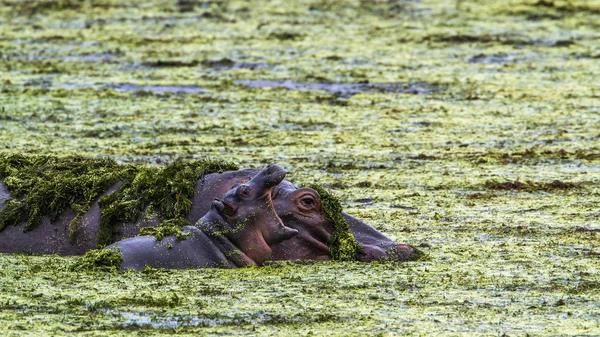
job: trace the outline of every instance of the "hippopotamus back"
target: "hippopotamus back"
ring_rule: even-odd
[[[220,247],[203,232],[198,228],[191,226],[185,226],[182,231],[190,236],[179,242],[174,235],[158,240],[152,236],[140,236],[120,241],[106,248],[115,248],[119,248],[122,255],[126,257],[121,264],[120,270],[142,270],[147,266],[155,268],[177,269],[194,268],[229,268],[240,267],[252,264],[248,262],[236,264],[234,261],[228,259],[226,255],[232,255],[238,253],[232,249],[225,251]]]

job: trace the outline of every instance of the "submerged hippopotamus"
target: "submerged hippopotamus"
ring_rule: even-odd
[[[174,235],[158,240],[153,236],[139,236],[117,242],[106,248],[120,248],[123,259],[120,265],[121,270],[140,270],[146,267],[180,269],[185,268],[220,267],[233,268],[254,265],[261,265],[272,256],[270,246],[291,238],[299,232],[284,225],[273,209],[271,198],[272,188],[281,182],[285,175],[285,171],[277,165],[269,165],[246,183],[237,186],[228,192],[220,199],[215,199],[207,213],[197,222],[196,226],[185,226],[182,231],[190,236],[182,241],[177,240]]]
[[[334,230],[332,221],[326,217],[321,207],[321,199],[317,191],[311,188],[298,188],[288,180],[284,180],[273,189],[273,204],[276,212],[286,226],[298,230],[299,235],[271,247],[273,251],[271,260],[326,260],[331,259],[329,248],[329,240]],[[364,253],[357,258],[361,261],[368,262],[385,260],[406,261],[414,257],[417,252],[412,246],[397,243],[366,223],[344,212],[343,216],[347,222],[350,230],[358,242],[363,248]],[[191,222],[195,221],[202,216],[210,206],[210,199],[237,185],[248,181],[257,171],[252,169],[241,170],[210,174],[198,181],[192,209],[188,217]]]
[[[321,207],[321,198],[315,190],[307,188],[298,189],[286,179],[272,189],[273,206],[285,225],[296,230],[300,233],[289,240],[273,245],[271,259],[276,260],[317,259],[323,260],[330,259],[329,242],[333,229],[333,222],[325,216]],[[25,225],[6,227],[0,234],[0,252],[21,252],[37,254],[81,255],[90,250],[98,248],[96,239],[100,224],[100,206],[96,200],[82,217],[79,229],[72,236],[75,240],[70,240],[69,222],[77,215],[71,210],[64,211],[52,225],[47,217],[37,228],[29,232],[22,232]],[[350,230],[365,252],[358,259],[365,262],[383,260],[405,261],[414,257],[416,250],[407,245],[398,244],[366,223],[346,213],[342,213],[349,226]],[[220,198],[237,184],[244,184],[258,173],[254,168],[208,174],[197,181],[190,212],[186,217],[193,225],[208,212],[215,198]],[[156,226],[162,221],[155,217],[150,219],[142,218],[135,223],[123,224],[114,235],[117,240],[138,235],[141,228]],[[0,181],[0,211],[4,206],[3,202],[10,196]],[[104,193],[109,194],[121,188],[119,182]]]

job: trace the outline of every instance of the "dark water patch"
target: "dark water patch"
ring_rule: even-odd
[[[354,200],[354,202],[358,203],[367,204],[374,204],[372,203],[376,200],[373,198],[362,198]]]
[[[520,14],[526,17],[524,18],[529,21],[533,21],[552,20],[561,20],[564,16],[565,15],[547,12],[537,12],[525,11]],[[514,13],[517,14],[518,16],[518,13]]]
[[[497,43],[513,45],[528,44],[527,40],[518,38],[513,36],[503,36],[487,34],[476,35],[466,34],[438,34],[434,35],[430,35],[423,38],[423,41],[428,42],[433,42],[455,44],[480,43],[486,44],[489,43]]]
[[[264,324],[279,325],[298,324],[314,322],[336,322],[345,320],[345,318],[326,313],[303,313],[290,316],[259,311],[254,313],[243,313],[232,315],[214,315],[210,314],[203,317],[198,315],[188,315],[166,316],[153,314],[144,312],[140,313],[132,312],[120,312],[121,317],[127,320],[120,326],[128,328],[136,328],[151,327],[157,329],[172,329],[182,327],[204,327],[227,326],[251,324]]]
[[[600,233],[600,228],[592,228],[580,226],[576,226],[573,230],[573,232],[580,233]]]
[[[177,8],[180,13],[193,12],[194,12],[196,7],[199,8],[208,8],[213,4],[214,4],[218,5],[222,3],[219,1],[208,1],[188,0],[177,0],[176,4]]]
[[[420,154],[412,157],[410,157],[410,159],[419,160],[436,160],[440,159],[439,157],[431,155]]]
[[[116,2],[112,3],[109,1],[92,1],[70,0],[43,0],[39,1],[11,1],[2,2],[11,5],[11,9],[10,14],[14,14],[31,16],[37,14],[69,10],[77,11],[86,6],[90,6],[92,8],[106,9],[115,8],[136,8],[140,5],[127,3],[125,4],[118,3]]]
[[[573,53],[569,55],[572,57],[578,59],[600,59],[600,53],[598,53],[594,54],[590,52],[585,52],[587,53]]]
[[[280,32],[273,32],[269,34],[269,37],[275,39],[282,41],[286,41],[291,40],[291,41],[302,40],[305,36],[304,34],[296,32],[287,31],[284,31]]]
[[[545,182],[537,182],[529,180],[524,182],[517,180],[513,181],[499,182],[493,180],[485,182],[484,186],[489,189],[496,190],[508,190],[531,191],[542,191],[561,190],[565,190],[574,189],[580,187],[580,185],[575,183],[565,182],[559,180],[555,180],[549,183]]]
[[[39,13],[43,13],[51,11],[76,10],[80,9],[84,3],[83,1],[75,0],[46,0],[42,1],[22,1],[18,2],[12,7],[12,11],[19,14],[24,15],[33,15]]]
[[[570,152],[563,149],[538,151],[534,149],[527,149],[522,151],[508,152],[469,153],[464,154],[466,158],[474,161],[479,164],[482,164],[492,162],[499,162],[503,164],[514,164],[531,163],[553,161],[576,160],[594,161],[600,159],[600,153],[589,150],[578,150]]]
[[[315,121],[311,119],[305,121],[301,120],[294,120],[287,119],[278,122],[276,125],[273,125],[274,128],[286,129],[291,130],[312,130],[310,131],[329,129],[338,127],[336,124],[328,122]]]
[[[99,88],[103,87],[121,92],[146,92],[156,94],[164,94],[168,93],[181,94],[198,94],[211,92],[209,90],[193,85],[140,85],[129,83],[122,83],[110,84],[96,83],[74,82],[68,83],[52,83],[52,86],[68,89],[75,89],[95,87]]]
[[[149,62],[145,62],[141,64],[148,67],[160,68],[179,67],[194,67],[198,65],[200,63],[196,60],[194,60],[189,62],[170,60],[157,60],[159,61]]]
[[[400,205],[390,205],[390,208],[392,208],[406,210],[418,210],[417,208],[408,206]]]
[[[349,97],[356,94],[364,92],[396,93],[419,94],[430,94],[442,91],[441,87],[425,82],[403,82],[381,83],[302,83],[289,80],[238,80],[233,83],[247,86],[251,88],[265,88],[269,87],[284,88],[290,90],[323,90],[340,97]]]
[[[577,43],[574,40],[570,39],[554,40],[550,40],[544,39],[546,40],[537,40],[537,42],[533,45],[540,47],[568,47]]]
[[[228,58],[224,58],[217,60],[206,60],[202,62],[203,65],[211,68],[220,69],[249,69],[251,70],[268,68],[270,65],[266,63],[254,62],[236,62]]]
[[[587,5],[579,5],[573,4],[569,1],[565,2],[561,1],[540,0],[530,5],[538,10],[545,8],[559,13],[572,14],[582,13],[593,14],[600,14],[600,6]]]
[[[519,61],[519,58],[512,54],[502,53],[497,54],[487,55],[483,54],[479,54],[472,57],[468,60],[468,63],[475,64],[498,64],[513,63]]]
[[[475,44],[473,43],[486,44],[497,43],[497,44],[513,46],[519,48],[527,46],[544,47],[567,47],[576,43],[575,41],[570,39],[566,40],[534,39],[530,39],[516,36],[512,34],[501,34],[503,35],[485,34],[476,35],[468,34],[439,34],[437,35],[430,35],[423,38],[423,42],[429,42],[453,44]]]
[[[112,84],[108,86],[118,91],[125,92],[139,92],[137,91],[150,92],[155,94],[174,93],[195,94],[206,93],[210,90],[203,89],[197,86],[193,85],[140,85],[128,83],[122,83],[118,84]]]
[[[511,16],[517,16],[522,17],[529,21],[558,20],[571,17],[575,15],[596,15],[600,14],[600,6],[596,6],[584,4],[574,4],[569,1],[553,1],[541,0],[534,3],[522,4],[526,6],[508,6],[504,9],[500,11],[500,13]]]

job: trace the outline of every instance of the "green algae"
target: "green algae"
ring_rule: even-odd
[[[101,213],[101,222],[97,240],[99,246],[104,246],[112,243],[117,224],[125,222],[136,222],[145,211],[150,214],[156,211],[162,220],[175,222],[165,223],[160,233],[167,227],[174,231],[173,226],[181,223],[191,208],[191,199],[194,195],[196,182],[205,174],[237,169],[236,164],[213,160],[198,160],[188,161],[178,160],[163,167],[152,167],[140,166],[130,178],[125,181],[119,190],[100,199]]]
[[[111,274],[64,271],[73,258],[0,255],[0,331],[7,336],[58,335],[309,335],[408,335],[565,336],[598,334],[598,209],[599,97],[598,0],[419,1],[222,1],[202,2],[115,1],[87,2],[79,9],[42,10],[27,19],[6,2],[0,4],[0,147],[13,153],[100,156],[123,162],[168,163],[177,158],[233,158],[242,167],[260,167],[271,161],[287,167],[293,182],[312,181],[332,189],[346,211],[400,242],[413,245],[431,256],[429,260],[405,263],[360,264],[351,262],[294,264],[290,263],[241,270],[161,271]],[[318,77],[341,83],[425,82],[443,84],[447,91],[425,95],[367,92],[344,99],[323,91],[297,91],[273,88],[250,89],[233,81],[259,79],[320,82]],[[201,95],[123,93],[107,88],[110,83],[133,83],[141,85],[195,85],[212,91]],[[488,190],[483,185],[491,181],[580,182],[585,188],[547,191]],[[168,299],[172,290],[182,299],[175,308],[128,302],[134,298]],[[255,69],[210,66],[202,60],[267,63],[270,67]],[[108,86],[59,88],[47,83],[102,83]],[[111,55],[108,60],[76,61],[70,58],[97,54]],[[187,67],[150,67],[159,60],[178,61]],[[297,39],[278,40],[276,34],[297,33]]]
[[[32,156],[4,153],[0,153],[0,180],[4,181],[11,194],[11,199],[8,200],[6,208],[0,212],[0,230],[11,225],[17,225],[27,220],[24,231],[29,231],[36,228],[43,217],[47,216],[54,222],[64,210],[70,209],[79,214],[86,213],[91,203],[119,179],[122,173],[116,162],[110,159],[93,159],[77,157]]]
[[[321,200],[321,204],[322,210],[326,217],[333,222],[333,231],[328,241],[330,256],[335,260],[356,260],[360,255],[364,254],[364,250],[349,230],[349,226],[342,214],[343,209],[340,201],[331,192],[327,191],[322,187],[315,184],[309,186],[318,193]]]
[[[75,264],[71,266],[71,271],[91,271],[112,272],[117,271],[123,259],[119,248],[105,248],[103,249],[98,249],[89,251],[83,256],[79,258]]]
[[[30,231],[36,228],[43,217],[49,217],[51,222],[55,221],[62,212],[69,209],[77,213],[69,225],[69,240],[78,229],[78,222],[94,201],[98,199],[101,206],[101,220],[97,241],[100,248],[114,242],[114,234],[119,224],[137,221],[144,213],[151,214],[155,213],[165,221],[157,235],[168,229],[174,231],[174,226],[181,224],[190,210],[197,180],[205,174],[238,169],[233,163],[214,160],[178,160],[161,167],[128,164],[120,165],[111,159],[100,159],[77,157],[38,156],[0,153],[0,179],[4,181],[11,195],[0,215],[0,231],[7,226],[15,226],[27,221],[23,231]],[[115,192],[99,197],[118,181],[123,181],[121,188]]]
[[[179,218],[175,218],[175,219],[164,221],[160,223],[157,227],[145,227],[140,230],[140,235],[150,235],[155,237],[159,241],[168,236],[175,235],[176,239],[180,241],[185,239],[192,234],[188,233],[184,233],[182,230],[182,226],[191,226],[190,222],[184,219]]]

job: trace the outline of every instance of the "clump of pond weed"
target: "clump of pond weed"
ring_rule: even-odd
[[[121,252],[119,248],[111,248],[105,249],[98,249],[89,251],[83,256],[77,259],[77,262],[70,268],[74,271],[117,271],[119,266],[123,259]]]
[[[191,226],[191,224],[188,220],[181,218],[174,219],[168,220],[162,222],[156,227],[145,227],[140,230],[140,235],[150,235],[155,237],[159,241],[168,236],[175,235],[176,239],[180,241],[184,240],[192,234],[190,233],[185,233],[181,230],[183,226]]]
[[[564,182],[559,180],[555,180],[549,183],[543,182],[537,182],[528,180],[524,182],[518,180],[512,181],[500,182],[492,180],[485,182],[484,186],[489,189],[500,190],[511,190],[534,191],[564,190],[572,189],[580,186],[574,183]]]
[[[104,197],[100,200],[101,212],[101,218],[100,231],[97,238],[98,246],[104,246],[110,244],[116,230],[115,225],[122,222],[135,222],[146,210],[149,214],[156,211],[163,220],[183,219],[190,210],[192,205],[191,198],[194,194],[196,182],[205,174],[239,169],[235,164],[213,160],[198,160],[188,161],[178,160],[163,167],[154,167],[138,166],[137,171],[133,179],[126,180],[120,190]]]
[[[334,230],[329,240],[329,249],[332,259],[337,260],[352,260],[365,253],[362,247],[351,232],[348,224],[342,213],[343,210],[339,199],[319,185],[314,184],[309,186],[318,193],[321,199],[322,209],[327,218],[332,221]]]
[[[156,307],[160,308],[164,307],[173,308],[178,306],[182,302],[183,298],[178,295],[175,291],[171,291],[170,294],[155,296],[151,294],[141,294],[141,296],[127,296],[119,298],[115,301],[115,305],[123,304],[132,306]]]
[[[17,2],[13,9],[16,11],[14,12],[23,15],[27,15],[31,16],[35,14],[41,13],[45,13],[51,11],[74,10],[79,10],[83,6],[86,1],[74,0],[46,0],[44,1],[25,1]]]
[[[6,207],[0,214],[0,230],[10,225],[17,225],[27,220],[24,230],[29,231],[34,229],[40,224],[42,217],[48,216],[53,223],[63,211],[69,208],[78,214],[82,214],[86,212],[92,202],[118,180],[123,174],[125,168],[118,165],[113,159],[95,159],[79,157],[29,156],[17,154],[0,153],[0,178],[11,193],[11,198],[7,200]]]
[[[553,150],[536,151],[535,149],[530,148],[522,151],[508,152],[494,152],[483,154],[476,154],[477,162],[480,163],[486,163],[492,161],[497,161],[503,164],[519,164],[534,160],[543,160],[547,159],[558,160],[574,160],[572,159],[592,161],[600,158],[600,153],[583,150],[578,150],[570,152],[563,149]]]
[[[77,213],[70,225],[70,234],[76,230],[77,223],[93,202],[119,180],[123,181],[122,187],[117,191],[100,198],[101,212],[101,221],[96,243],[101,247],[112,243],[118,224],[137,221],[144,211],[150,213],[156,212],[165,221],[175,220],[172,224],[181,224],[185,216],[190,210],[196,182],[205,174],[238,169],[237,165],[227,162],[212,160],[178,160],[163,167],[150,167],[139,164],[118,165],[114,160],[77,157],[38,156],[0,153],[0,176],[12,196],[6,202],[6,206],[0,213],[0,230],[11,225],[18,225],[26,221],[25,231],[34,230],[40,223],[42,218],[46,216],[53,222],[68,208]]]

